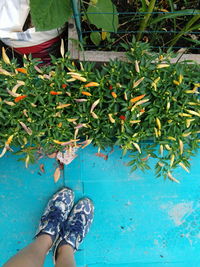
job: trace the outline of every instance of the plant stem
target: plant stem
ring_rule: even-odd
[[[143,33],[142,32],[146,29],[147,25],[148,22],[151,16],[151,14],[154,9],[156,0],[151,0],[148,7],[147,12],[148,12],[144,17],[140,24],[139,31],[137,35],[136,39],[138,42],[141,38]]]

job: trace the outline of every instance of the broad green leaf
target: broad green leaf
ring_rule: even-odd
[[[93,43],[97,46],[100,44],[101,40],[101,36],[99,32],[93,32],[90,34],[90,38]]]
[[[106,31],[116,32],[118,27],[118,15],[114,13],[117,13],[116,7],[112,2],[111,0],[99,0],[96,5],[91,5],[87,10],[87,15],[89,20],[91,24],[94,24],[97,28],[102,29],[103,29]]]
[[[57,1],[49,0],[41,1],[43,0],[30,0],[31,15],[33,23],[37,31],[45,31],[58,28],[64,25],[64,24],[68,19],[72,12],[71,4],[71,0],[61,0]]]

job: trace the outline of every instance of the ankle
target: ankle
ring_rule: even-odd
[[[64,245],[59,246],[57,250],[57,257],[61,256],[59,255],[63,255],[65,254],[69,255],[69,253],[72,254],[74,254],[74,249],[71,245],[67,244],[62,244]]]
[[[52,246],[53,242],[51,236],[48,234],[42,233],[38,235],[35,241],[35,242],[40,244],[46,247],[48,251]]]

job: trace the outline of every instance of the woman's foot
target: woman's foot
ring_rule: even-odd
[[[52,244],[56,241],[59,235],[63,222],[66,221],[69,214],[74,204],[74,194],[72,190],[68,188],[63,188],[63,189],[59,191],[55,194],[53,196],[49,201],[43,215],[42,215],[36,235],[36,238],[44,234],[50,236],[52,241]]]
[[[88,232],[93,220],[94,214],[94,206],[91,200],[87,198],[83,198],[85,199],[78,200],[80,201],[75,205],[67,219],[63,224],[61,228],[60,236],[56,242],[54,252],[54,260],[55,260],[57,252],[60,248],[61,246],[65,245],[69,245],[76,251],[81,243]]]

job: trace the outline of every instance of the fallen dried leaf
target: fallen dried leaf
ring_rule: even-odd
[[[102,154],[104,153],[98,152],[100,153],[96,153],[94,154],[98,157],[101,157],[105,159],[103,160],[108,160],[108,155]]]
[[[40,171],[43,173],[45,173],[44,166],[44,164],[40,164]]]
[[[57,183],[60,178],[61,172],[60,173],[60,169],[61,168],[57,167],[54,173],[54,182]]]

